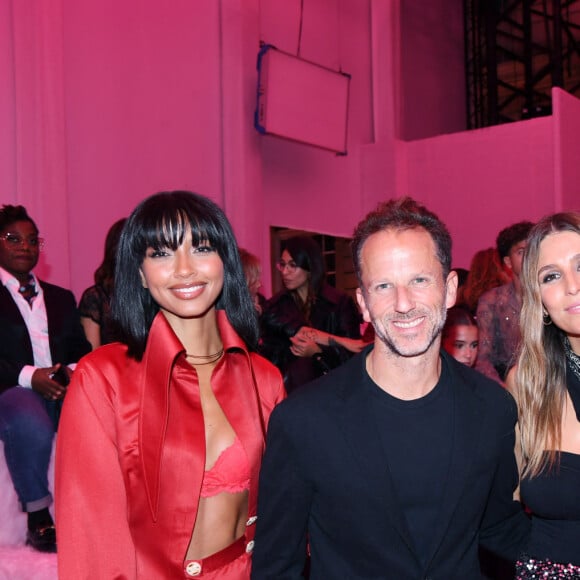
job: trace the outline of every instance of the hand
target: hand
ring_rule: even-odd
[[[62,366],[58,364],[51,367],[39,368],[35,370],[32,376],[31,383],[32,389],[40,394],[47,400],[60,400],[66,395],[67,388],[61,385],[52,379],[53,374]],[[65,368],[70,378],[71,372],[66,366]]]
[[[310,341],[314,341],[316,344],[325,346],[328,345],[329,334],[325,332],[312,327],[303,326],[299,330],[295,335],[295,338],[297,338]]]
[[[290,338],[292,344],[290,348],[293,355],[300,357],[310,357],[319,352],[321,352],[320,348],[313,338],[305,333],[301,333],[302,329],[294,336]]]

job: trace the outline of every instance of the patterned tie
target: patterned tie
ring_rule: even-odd
[[[32,303],[37,294],[36,287],[34,282],[34,278],[30,274],[28,283],[20,286],[18,291],[27,301],[32,308]]]

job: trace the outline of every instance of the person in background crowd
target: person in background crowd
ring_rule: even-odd
[[[460,306],[454,306],[448,310],[445,323],[442,333],[442,346],[452,357],[470,367],[474,366],[477,358],[479,339],[478,327],[474,318],[467,309]]]
[[[476,316],[480,335],[479,352],[475,368],[487,376],[498,381],[503,381],[509,370],[514,363],[520,339],[519,322],[519,315],[521,307],[521,289],[520,276],[522,260],[529,232],[534,225],[528,221],[523,221],[512,225],[502,230],[497,237],[497,248],[501,261],[512,273],[512,280],[508,283],[488,291],[479,298]]]
[[[515,401],[501,386],[456,360],[440,349],[446,310],[455,303],[457,275],[451,268],[451,238],[445,225],[433,213],[408,197],[383,203],[357,226],[353,239],[353,254],[359,286],[357,298],[365,320],[375,326],[375,343],[332,372],[290,396],[272,413],[260,480],[257,528],[252,579],[300,578],[309,544],[311,555],[310,580],[349,579],[419,579],[472,580],[480,577],[479,544],[515,561],[527,542],[530,524],[520,504],[512,499],[519,480],[514,450],[517,413]]]
[[[471,260],[470,267],[465,284],[461,293],[458,297],[457,304],[465,306],[474,315],[476,314],[477,306],[480,296],[491,289],[509,283],[511,279],[511,272],[504,267],[500,261],[496,247],[477,251]]]
[[[39,551],[53,552],[57,550],[55,527],[49,508],[52,503],[47,474],[61,407],[73,366],[90,348],[81,326],[74,296],[69,290],[39,280],[33,271],[38,262],[43,243],[36,225],[23,206],[4,205],[0,211],[0,437],[3,442],[7,466],[23,511],[27,513],[27,544]]]
[[[259,258],[247,250],[239,247],[239,251],[243,269],[246,280],[256,311],[261,315],[266,299],[259,291],[262,285],[261,280],[261,276],[262,272],[261,265]]]
[[[83,359],[75,372],[63,413],[57,446],[56,503],[59,532],[59,577],[64,580],[83,578],[159,579],[201,576],[205,579],[240,580],[249,579],[256,514],[257,487],[266,427],[271,410],[285,395],[280,371],[255,353],[259,331],[254,306],[247,288],[234,234],[222,210],[207,198],[187,191],[157,193],[140,203],[128,219],[120,238],[113,299],[113,315],[118,323],[122,341],[103,346]]]
[[[352,298],[346,294],[337,290],[326,283],[323,257],[319,246],[311,237],[297,236],[286,240],[280,259],[277,264],[285,288],[265,303],[261,319],[261,353],[278,367],[283,375],[286,388],[289,393],[341,364],[352,356],[352,352],[339,344],[333,337],[340,336],[360,340],[360,314]],[[317,343],[312,329],[324,331],[327,337],[322,344]]]
[[[467,280],[469,273],[467,269],[459,267],[453,267],[457,275],[458,279],[457,299],[457,303],[459,303],[463,293]]]
[[[519,403],[519,444],[522,466],[520,489],[521,499],[532,513],[532,532],[527,554],[516,566],[518,579],[555,578],[580,579],[580,268],[580,212],[567,212],[546,216],[534,227],[529,235],[521,276],[523,295],[521,317],[522,347],[516,368],[508,375],[507,386]]]
[[[126,218],[122,218],[114,223],[110,228],[106,236],[103,261],[94,273],[95,284],[85,290],[79,303],[79,308],[82,324],[86,335],[93,349],[116,340],[114,325],[111,315],[111,298],[113,290],[117,247]]]

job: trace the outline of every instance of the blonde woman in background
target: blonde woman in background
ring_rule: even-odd
[[[239,248],[240,257],[244,273],[250,294],[256,310],[258,314],[262,314],[262,309],[266,299],[259,291],[262,286],[261,280],[262,270],[259,258],[244,248]]]

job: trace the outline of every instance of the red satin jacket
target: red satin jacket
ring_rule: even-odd
[[[56,515],[59,576],[62,580],[91,578],[116,579],[183,578],[183,562],[195,523],[205,463],[205,435],[197,377],[185,358],[183,347],[161,312],[153,322],[143,359],[139,362],[127,356],[125,345],[115,343],[99,348],[82,359],[75,370],[65,401],[58,434],[56,473]],[[251,466],[247,536],[252,539],[255,527],[258,478],[264,444],[263,431],[273,407],[285,397],[280,372],[270,362],[249,351],[229,323],[224,311],[218,311],[218,325],[226,353],[214,369],[211,382],[216,398],[243,445]]]

